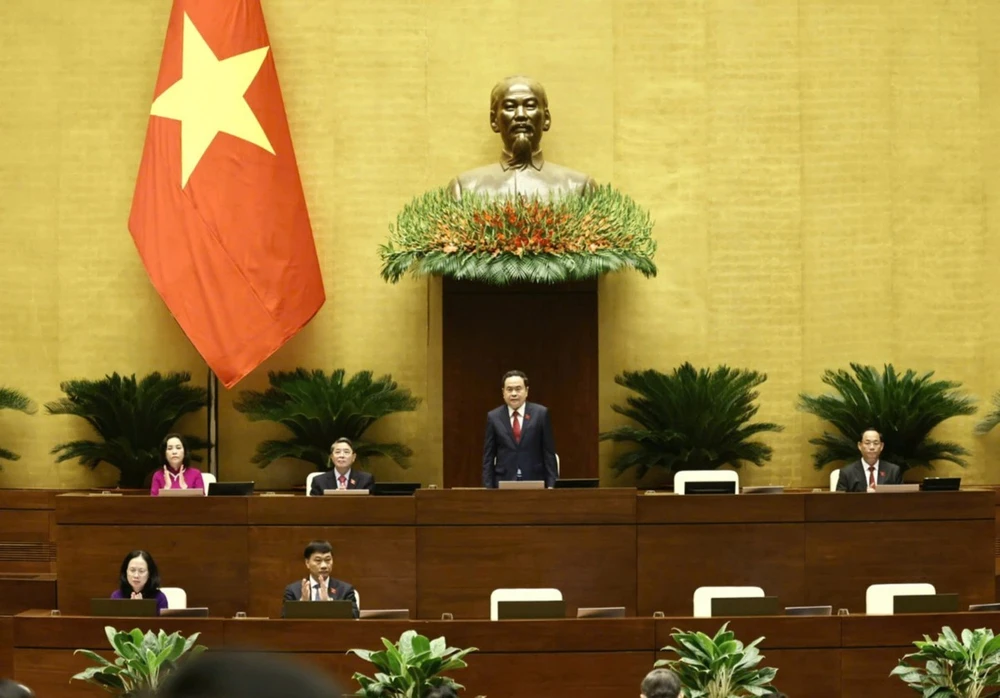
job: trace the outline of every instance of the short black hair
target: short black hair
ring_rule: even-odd
[[[0,679],[0,698],[34,698],[35,694],[30,688],[10,679]]]
[[[297,698],[341,698],[343,691],[339,686],[313,667],[263,653],[251,652],[216,652],[212,651],[183,662],[164,679],[156,698],[286,698],[291,695]]]
[[[880,442],[884,441],[882,434],[875,426],[871,426],[864,429],[859,436],[859,442],[863,441],[865,433],[872,431],[878,434]]]
[[[120,569],[119,591],[124,599],[130,598],[133,590],[128,581],[127,570],[130,562],[137,557],[141,557],[147,564],[149,576],[141,592],[144,599],[156,599],[159,592],[161,582],[157,564],[151,554],[144,550],[138,549],[129,552],[122,561]]]
[[[306,547],[304,553],[304,559],[309,560],[314,554],[321,553],[319,554],[333,553],[332,545],[328,541],[312,540]]]
[[[351,448],[352,452],[355,450],[352,442],[349,438],[345,437],[340,437],[333,442],[330,447],[331,453],[336,445],[339,443],[345,443]]]
[[[190,467],[191,462],[187,443],[182,435],[177,433],[168,433],[163,439],[160,446],[161,466],[165,466],[167,462],[166,453],[167,444],[170,439],[175,438],[180,441],[184,449],[184,455],[182,463],[184,467]]]
[[[505,387],[506,380],[513,377],[520,377],[523,381],[526,388],[528,387],[528,378],[525,373],[519,370],[510,370],[503,375],[502,382],[502,387]]]
[[[682,687],[679,678],[673,672],[663,668],[655,668],[646,675],[641,684],[641,693],[648,698],[677,698]]]

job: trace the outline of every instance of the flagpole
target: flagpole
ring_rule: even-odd
[[[207,438],[209,443],[207,464],[208,472],[218,477],[218,410],[219,384],[217,375],[209,367],[208,374],[208,395]]]

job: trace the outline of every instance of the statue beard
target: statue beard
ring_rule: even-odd
[[[514,139],[511,145],[511,154],[512,156],[510,164],[513,166],[526,167],[531,161],[533,152],[530,134],[522,132],[514,133]]]

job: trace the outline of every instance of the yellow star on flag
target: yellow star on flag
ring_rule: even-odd
[[[181,121],[181,188],[185,187],[191,174],[218,133],[222,132],[252,143],[274,155],[274,150],[259,121],[246,101],[244,95],[260,70],[269,48],[265,46],[220,61],[216,56],[186,13],[184,17],[182,54],[182,78],[167,89],[154,100],[151,110],[152,115]]]

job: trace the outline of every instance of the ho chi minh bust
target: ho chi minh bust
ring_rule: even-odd
[[[545,160],[540,145],[543,134],[552,124],[545,91],[541,84],[529,77],[515,76],[500,80],[491,92],[490,115],[490,127],[501,136],[503,147],[499,162],[462,173],[447,186],[456,200],[468,193],[484,194],[496,197],[510,197],[522,195],[548,200],[561,197],[578,195],[595,189],[596,183],[587,175]]]

